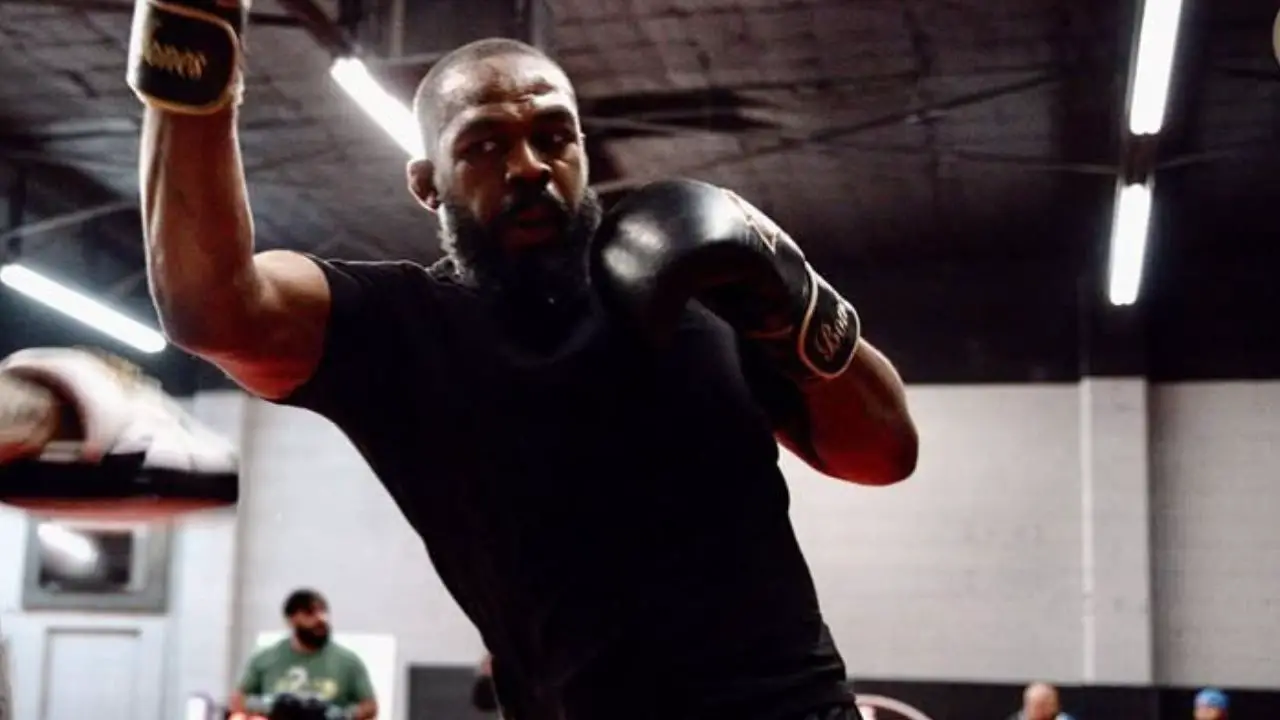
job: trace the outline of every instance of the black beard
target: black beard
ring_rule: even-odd
[[[545,193],[518,205],[513,203],[492,225],[483,225],[465,208],[449,202],[444,203],[441,214],[441,244],[458,278],[495,301],[501,316],[516,330],[541,343],[553,343],[570,322],[580,315],[589,296],[588,249],[602,218],[603,210],[597,195],[589,189],[575,212],[564,210],[561,230],[556,239],[536,247],[513,250],[503,247],[501,240],[502,229],[514,214],[534,201],[559,203]]]
[[[318,650],[323,648],[329,642],[329,634],[327,629],[314,630],[305,628],[295,628],[294,635],[300,645],[311,650]]]

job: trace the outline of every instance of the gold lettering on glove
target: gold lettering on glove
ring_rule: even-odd
[[[161,42],[154,37],[160,24],[153,20],[147,29],[147,40],[143,45],[142,59],[145,63],[157,69],[177,76],[185,80],[199,80],[203,77],[208,61],[204,53],[185,49]]]
[[[815,340],[815,347],[824,360],[831,361],[835,358],[841,347],[850,327],[850,313],[844,302],[837,303],[835,317],[821,321]]]

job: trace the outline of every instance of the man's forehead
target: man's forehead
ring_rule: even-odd
[[[516,101],[542,95],[559,94],[570,96],[572,92],[569,80],[558,66],[546,59],[525,55],[503,55],[461,64],[445,73],[440,82],[440,95],[453,114],[464,108],[479,105]]]

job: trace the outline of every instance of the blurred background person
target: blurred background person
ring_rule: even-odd
[[[1229,705],[1228,696],[1221,690],[1216,688],[1205,688],[1196,694],[1194,702],[1194,720],[1227,720]]]
[[[1009,720],[1074,720],[1071,716],[1062,712],[1058,689],[1049,683],[1032,683],[1024,689],[1022,707],[1009,718]]]
[[[354,652],[331,641],[328,602],[318,591],[301,588],[290,594],[284,604],[283,613],[291,630],[291,636],[260,650],[252,657],[229,704],[231,711],[259,713],[272,710],[286,698],[285,705],[302,699],[314,706],[316,701],[324,703],[332,710],[326,716],[354,720],[371,720],[377,716],[377,703],[366,666]]]

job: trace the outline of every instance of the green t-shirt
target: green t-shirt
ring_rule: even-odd
[[[374,698],[374,693],[365,665],[355,653],[332,642],[317,652],[300,654],[286,638],[271,647],[262,649],[251,659],[240,682],[239,690],[246,695],[257,695],[289,693],[304,696],[317,697],[342,708]]]

